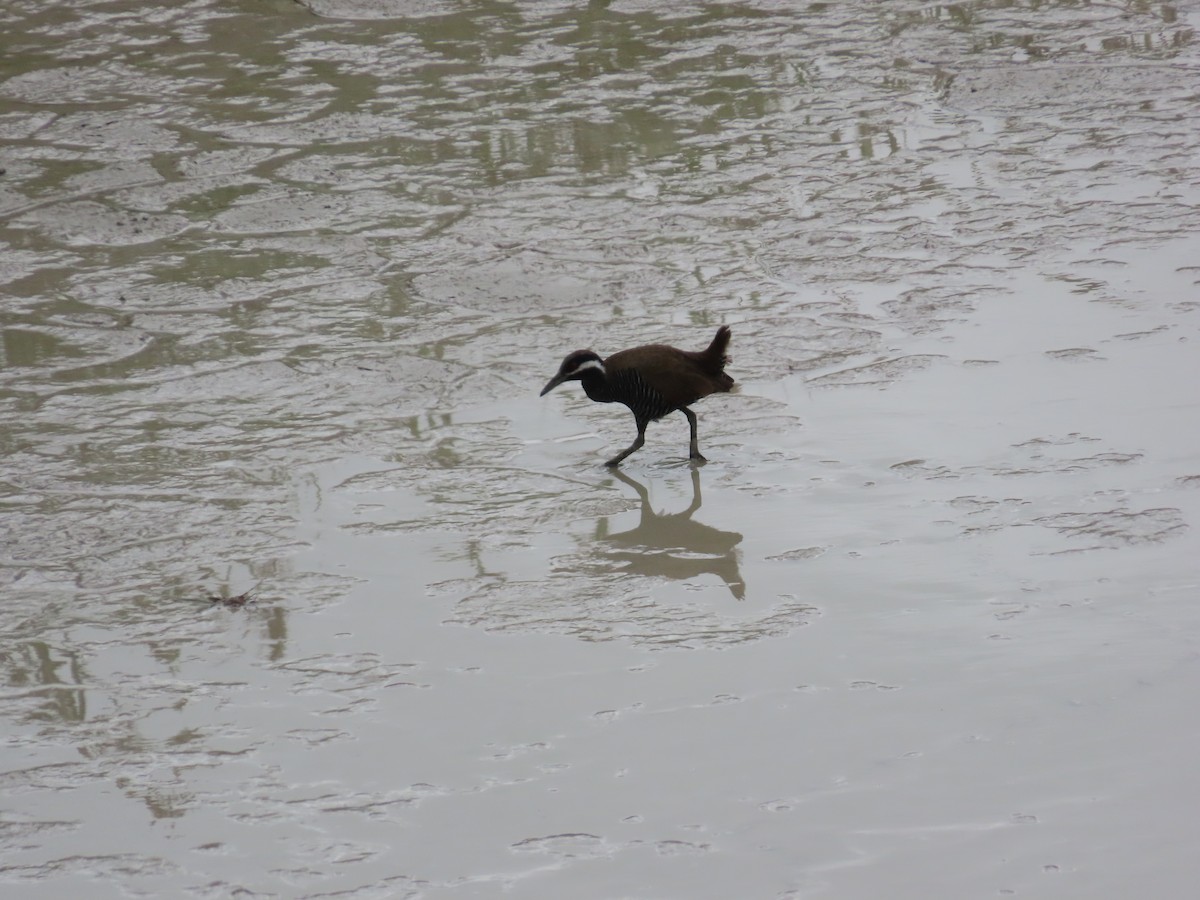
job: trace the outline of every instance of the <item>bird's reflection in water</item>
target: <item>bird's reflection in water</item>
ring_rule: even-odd
[[[718,529],[692,520],[692,516],[702,505],[699,470],[693,466],[691,473],[693,496],[690,506],[680,512],[659,514],[652,509],[648,490],[644,485],[618,470],[612,470],[612,475],[635,490],[640,500],[641,520],[635,528],[616,533],[609,533],[607,516],[597,522],[596,538],[610,549],[601,551],[607,559],[624,563],[626,572],[686,580],[709,572],[723,580],[736,599],[744,600],[746,588],[740,572],[736,547],[742,540],[743,534]]]

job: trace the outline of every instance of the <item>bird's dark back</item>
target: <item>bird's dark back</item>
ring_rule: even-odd
[[[625,372],[635,372],[642,383],[661,397],[666,411],[686,406],[713,393],[730,391],[735,381],[723,371],[724,359],[723,350],[715,357],[707,351],[685,351],[665,345],[655,344],[619,351],[603,361],[610,379],[623,380]]]

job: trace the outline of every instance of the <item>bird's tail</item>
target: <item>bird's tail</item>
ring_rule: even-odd
[[[706,365],[712,369],[714,373],[720,372],[729,361],[727,351],[731,337],[731,332],[728,326],[722,324],[717,331],[712,341],[708,347],[701,355]]]

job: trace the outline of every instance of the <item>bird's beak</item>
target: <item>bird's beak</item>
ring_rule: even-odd
[[[540,392],[539,396],[543,396],[566,380],[561,372],[553,377]]]

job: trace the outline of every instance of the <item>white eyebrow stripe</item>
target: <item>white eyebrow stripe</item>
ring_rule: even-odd
[[[580,373],[590,369],[597,369],[601,374],[605,374],[605,370],[602,363],[596,360],[588,360],[578,366],[573,371],[573,373]]]

